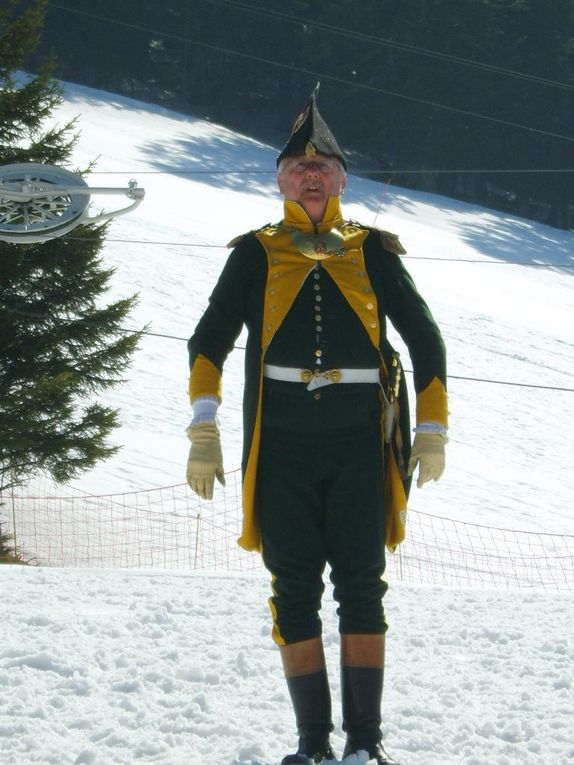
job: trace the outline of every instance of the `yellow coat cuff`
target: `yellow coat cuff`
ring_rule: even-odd
[[[220,402],[222,398],[222,391],[221,372],[211,361],[202,355],[198,355],[193,364],[190,375],[189,384],[189,395],[191,401],[200,396],[217,396]]]
[[[424,390],[417,394],[416,407],[416,420],[417,424],[424,422],[434,422],[448,428],[448,400],[446,387],[436,376]]]

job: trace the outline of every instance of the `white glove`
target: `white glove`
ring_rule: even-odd
[[[213,496],[214,481],[216,476],[222,486],[225,486],[222,454],[219,431],[215,422],[206,422],[187,427],[186,431],[191,442],[186,474],[187,482],[194,492],[204,499],[211,500]]]
[[[428,481],[432,479],[437,482],[444,472],[445,466],[445,446],[446,440],[444,436],[438,433],[416,433],[414,441],[412,446],[411,455],[408,466],[408,474],[413,475],[418,463],[419,469],[418,474],[417,487],[420,488]]]

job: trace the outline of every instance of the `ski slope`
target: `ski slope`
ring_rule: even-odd
[[[270,639],[269,585],[265,574],[85,570],[1,567],[0,765],[136,765],[272,765],[294,747],[294,723],[276,649]],[[443,330],[449,354],[451,426],[446,472],[440,483],[413,491],[411,506],[427,513],[499,527],[574,534],[572,455],[573,392],[523,386],[572,387],[574,234],[455,201],[350,177],[343,205],[348,216],[398,233],[408,252],[405,261]],[[78,168],[99,157],[92,185],[125,185],[131,177],[147,190],[145,201],[135,212],[112,223],[103,263],[115,268],[111,292],[113,298],[139,292],[139,304],[129,324],[135,329],[150,324],[124,385],[105,394],[105,402],[119,408],[121,424],[113,439],[123,447],[116,457],[75,481],[76,488],[98,494],[171,485],[183,481],[188,446],[184,431],[188,421],[186,340],[201,314],[226,257],[225,244],[237,234],[281,217],[281,202],[274,183],[275,149],[207,122],[71,84],[56,118],[62,123],[78,115],[81,136],[73,159]],[[566,765],[574,761],[572,710],[574,706],[574,595],[431,587],[394,583],[386,599],[390,629],[383,724],[388,748],[404,765]],[[224,374],[224,402],[220,410],[226,469],[238,468],[240,459],[243,350],[239,346],[229,357]],[[343,742],[337,692],[338,639],[336,619],[328,588],[324,608],[325,641],[334,694],[335,747],[340,753]]]

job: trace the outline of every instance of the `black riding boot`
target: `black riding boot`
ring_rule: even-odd
[[[343,666],[341,672],[342,699],[343,711],[343,729],[347,734],[343,758],[363,750],[368,752],[370,759],[375,761],[379,765],[400,765],[387,755],[382,744],[381,721],[381,707],[384,669],[365,667],[349,667]]]
[[[295,715],[299,739],[298,751],[294,754],[288,755],[282,760],[281,765],[315,765],[329,759],[335,759],[329,741],[329,735],[333,728],[331,717],[331,701],[326,669],[315,673],[293,677],[287,677],[287,683]]]

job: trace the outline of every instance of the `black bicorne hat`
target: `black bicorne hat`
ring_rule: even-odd
[[[317,153],[327,156],[334,157],[340,161],[346,172],[347,164],[342,151],[332,133],[321,116],[316,103],[316,99],[320,84],[318,81],[304,108],[296,119],[289,139],[277,158],[277,167],[285,157],[306,155],[311,156]]]

